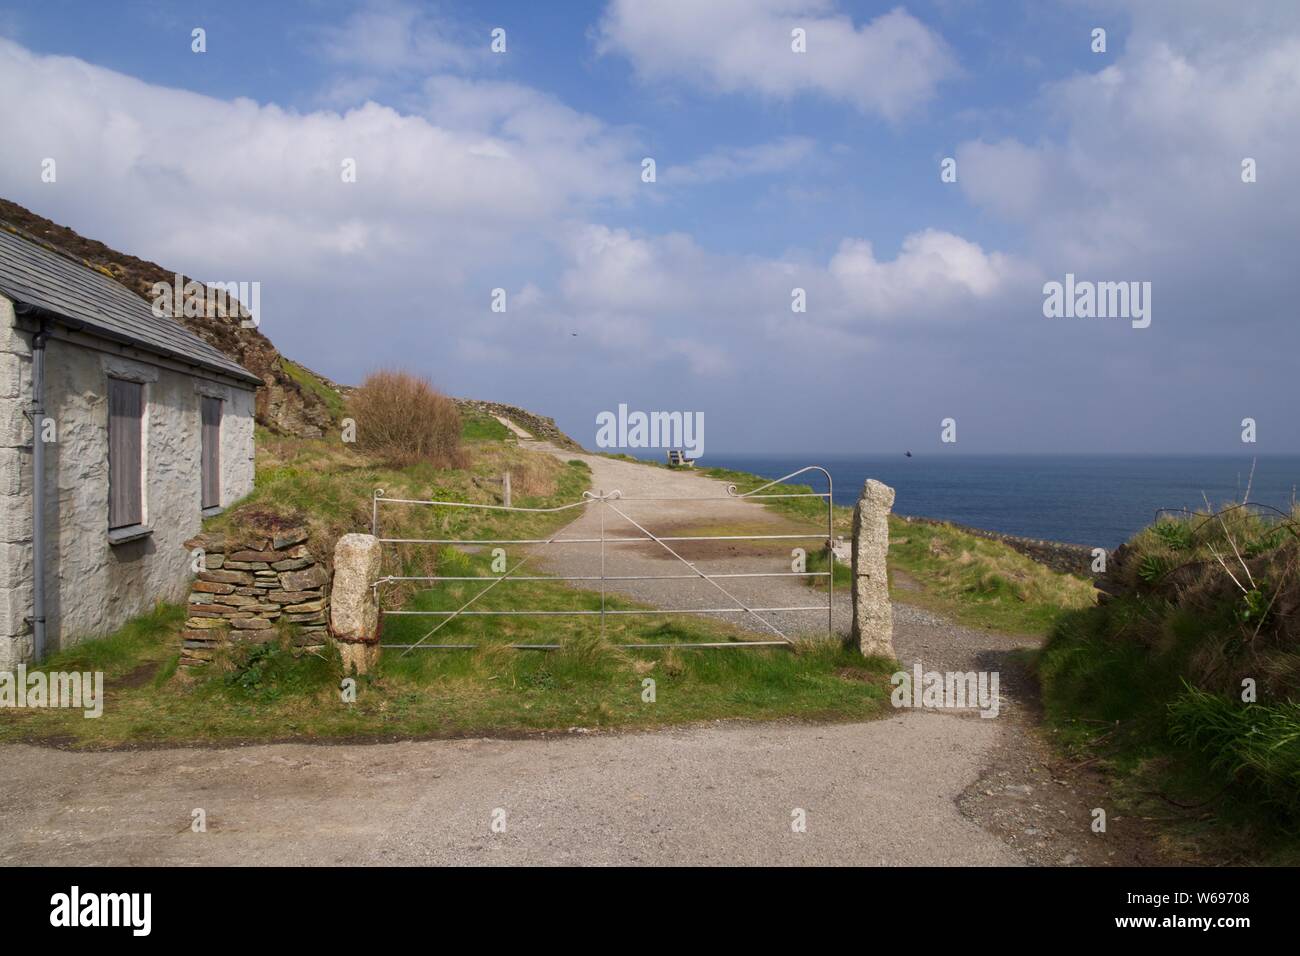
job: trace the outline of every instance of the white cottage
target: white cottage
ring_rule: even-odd
[[[170,318],[155,316],[149,304],[117,282],[0,224],[0,671],[42,657],[86,637],[107,633],[161,601],[185,601],[192,561],[182,543],[199,530],[201,520],[249,493],[253,484],[255,390],[262,381]]]

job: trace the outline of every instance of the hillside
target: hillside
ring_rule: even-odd
[[[238,320],[220,317],[178,318],[179,323],[263,379],[264,386],[257,391],[257,422],[278,434],[300,437],[321,437],[331,425],[342,406],[337,385],[283,356],[259,329],[242,327]],[[83,236],[10,201],[0,198],[0,224],[6,224],[53,249],[108,275],[148,301],[152,301],[151,289],[156,282],[174,283],[175,272],[157,264],[115,250],[98,241]]]

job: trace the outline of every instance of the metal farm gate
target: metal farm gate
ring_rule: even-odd
[[[763,613],[825,611],[828,636],[833,636],[834,565],[833,481],[825,467],[807,466],[744,494],[737,493],[735,485],[727,484],[724,495],[689,497],[624,497],[621,491],[585,492],[579,501],[550,508],[529,508],[461,502],[388,498],[382,488],[373,492],[372,533],[382,544],[474,547],[491,546],[529,546],[527,554],[498,576],[383,576],[372,584],[377,604],[382,610],[382,589],[386,584],[425,583],[431,588],[445,582],[482,581],[485,586],[455,610],[384,610],[385,616],[422,616],[442,619],[415,643],[381,645],[407,654],[416,649],[475,649],[479,644],[429,643],[442,628],[457,618],[477,616],[599,616],[602,633],[607,615],[750,614],[772,632],[774,640],[697,643],[618,643],[620,647],[633,649],[791,646],[793,641]],[[639,501],[714,501],[761,500],[819,497],[826,501],[826,531],[804,534],[658,535],[628,515],[618,504]],[[597,537],[562,537],[568,524],[546,539],[519,539],[393,538],[381,536],[381,508],[390,506],[465,509],[505,512],[552,513],[595,507],[600,510],[600,529]],[[672,543],[710,541],[784,541],[822,539],[827,541],[827,571],[783,571],[708,573],[673,549]],[[477,610],[472,607],[494,588],[509,581],[600,582],[601,609],[543,610]],[[606,609],[606,583],[647,580],[705,581],[731,602],[731,606],[676,609]],[[751,606],[740,600],[720,582],[730,579],[771,577],[828,578],[827,603],[808,606]],[[647,542],[657,544],[686,568],[683,573],[656,575],[623,575],[607,573],[607,546]],[[599,545],[599,575],[520,575],[516,572],[550,545]],[[814,470],[826,476],[827,492],[765,492],[770,488]],[[615,537],[606,533],[609,513],[638,533],[630,536],[626,530]],[[515,643],[507,646],[518,649],[555,650],[559,644]]]

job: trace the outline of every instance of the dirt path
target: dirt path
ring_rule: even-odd
[[[1000,717],[909,711],[876,722],[830,725],[729,723],[642,733],[570,733],[523,740],[484,739],[328,746],[289,744],[225,748],[76,753],[22,745],[0,745],[0,862],[11,864],[729,864],[1092,864],[1154,862],[1146,843],[1112,812],[1106,836],[1090,833],[1091,809],[1104,804],[1099,782],[1062,766],[1034,731],[1033,699],[1009,655],[1028,641],[964,628],[907,604],[896,604],[896,648],[905,666],[919,659],[926,669],[998,669],[1004,675]],[[714,508],[735,509],[726,519],[746,527],[779,528],[785,523],[752,501],[625,503],[625,513],[654,530],[714,520]],[[599,487],[620,488],[628,497],[693,495],[720,485],[698,476],[587,456]],[[739,550],[695,554],[711,571],[770,566],[772,558]],[[793,579],[757,579],[768,582],[757,596],[776,605],[813,592]],[[659,574],[684,566],[635,544],[619,559]],[[549,556],[547,568],[588,567],[591,558],[573,547]],[[632,590],[663,583],[628,582],[627,593],[650,600],[669,600],[665,595]],[[193,810],[206,811],[207,833],[191,832]],[[805,833],[790,826],[800,810],[807,822]],[[570,532],[599,517],[588,512]]]
[[[607,543],[604,561],[606,575],[655,577],[686,575],[687,579],[610,581],[607,589],[663,609],[746,607],[809,608],[813,610],[717,614],[712,617],[736,624],[764,639],[780,638],[763,621],[790,637],[827,637],[827,592],[811,589],[802,577],[719,577],[714,585],[697,578],[687,562],[706,573],[749,574],[756,572],[790,573],[793,547],[812,553],[823,547],[827,534],[786,520],[758,502],[728,495],[727,484],[687,469],[666,469],[594,455],[577,454],[543,442],[521,441],[521,445],[556,455],[564,460],[581,459],[591,468],[593,489],[607,494],[617,490],[623,496],[604,505],[593,505],[564,530],[564,538],[600,538],[602,520],[607,538],[644,538],[644,529],[660,537],[707,535],[736,536],[754,534],[799,536],[786,540],[747,541],[740,540]],[[535,565],[552,575],[589,576],[601,574],[601,550],[599,544],[555,544],[539,547]],[[850,626],[850,598],[843,589],[834,600],[834,633],[846,633]]]

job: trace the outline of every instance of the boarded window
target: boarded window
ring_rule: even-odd
[[[220,428],[222,416],[222,399],[202,396],[201,416],[202,420],[201,437],[201,474],[202,490],[201,507],[206,509],[219,507],[221,502],[220,475]]]
[[[109,406],[109,529],[116,529],[141,524],[143,520],[142,499],[142,436],[144,401],[144,386],[138,383],[109,378],[108,386]]]

